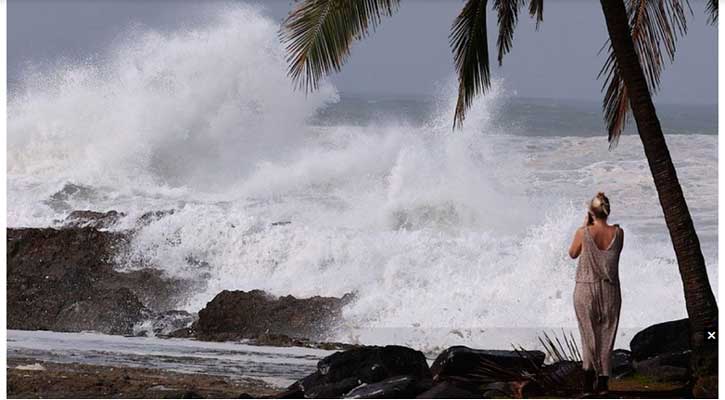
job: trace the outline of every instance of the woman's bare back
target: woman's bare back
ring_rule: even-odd
[[[587,227],[590,235],[599,249],[603,251],[607,250],[613,242],[616,235],[618,229],[618,225],[592,224]]]

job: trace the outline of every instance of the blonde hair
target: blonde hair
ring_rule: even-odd
[[[609,199],[605,196],[604,192],[598,192],[596,196],[590,201],[589,208],[591,214],[597,218],[602,219],[606,219],[609,215],[611,210],[610,205]]]

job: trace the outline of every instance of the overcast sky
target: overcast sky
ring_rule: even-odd
[[[104,51],[111,41],[134,25],[160,30],[172,30],[187,25],[199,15],[198,2],[175,0],[8,0],[8,79],[11,85],[16,81],[26,64],[47,64],[61,59],[78,60]],[[534,22],[524,12],[515,35],[513,50],[504,61],[503,68],[493,67],[493,77],[504,77],[506,89],[520,96],[601,100],[601,82],[595,79],[605,56],[597,53],[606,39],[606,30],[599,2],[594,0],[547,0],[545,4],[544,21],[537,33]],[[463,4],[461,0],[404,0],[398,14],[385,20],[377,32],[353,47],[351,57],[341,73],[331,79],[343,94],[363,93],[415,95],[432,93],[438,84],[453,75],[452,56],[447,42],[451,23]],[[717,102],[717,28],[707,24],[702,1],[691,1],[693,13],[689,18],[689,33],[679,43],[676,62],[664,72],[661,91],[656,100],[665,103],[702,103],[713,104]],[[293,4],[291,0],[249,1],[263,6],[270,17],[282,21]],[[495,16],[489,11],[489,47],[492,54],[495,50]]]

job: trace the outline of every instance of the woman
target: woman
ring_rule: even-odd
[[[608,379],[611,367],[611,355],[618,326],[621,303],[621,295],[618,276],[618,265],[624,239],[624,231],[617,225],[609,225],[607,221],[610,213],[609,199],[601,191],[591,200],[583,226],[577,230],[568,254],[574,259],[579,257],[576,273],[576,283],[574,293],[574,306],[580,332],[583,350],[582,358],[585,375],[584,384],[584,393],[603,395],[608,392]]]

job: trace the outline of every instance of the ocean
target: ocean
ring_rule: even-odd
[[[174,32],[134,31],[94,62],[59,64],[48,70],[30,72],[8,95],[8,226],[13,227],[58,226],[71,210],[121,211],[127,215],[112,230],[130,229],[143,212],[172,209],[176,212],[139,229],[126,252],[118,255],[118,269],[152,266],[171,276],[204,282],[204,289],[190,294],[177,307],[195,313],[223,289],[261,289],[276,295],[333,296],[355,293],[355,301],[344,309],[344,326],[330,333],[330,340],[371,344],[404,344],[429,352],[454,344],[508,348],[511,342],[535,346],[537,332],[577,328],[572,304],[575,264],[566,254],[570,240],[585,216],[585,203],[600,190],[612,201],[612,220],[627,232],[620,267],[623,303],[617,347],[626,347],[633,332],[651,324],[686,317],[681,279],[640,140],[633,132],[633,125],[610,152],[598,101],[523,98],[507,90],[507,82],[496,79],[490,92],[473,106],[461,130],[452,131],[455,86],[451,80],[437,84],[435,96],[342,94],[328,81],[311,94],[293,90],[277,35],[278,23],[243,7],[219,16],[209,25]],[[713,289],[717,291],[717,107],[713,105],[656,105],[700,239]]]

